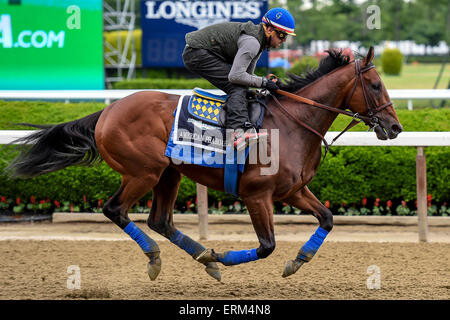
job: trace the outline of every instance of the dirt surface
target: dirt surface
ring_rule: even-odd
[[[136,223],[160,244],[163,270],[155,281],[150,281],[146,272],[147,259],[136,244],[112,223],[36,223],[32,224],[0,224],[0,299],[176,299],[196,300],[211,299],[269,299],[273,300],[336,299],[450,299],[450,227],[429,227],[429,243],[419,243],[416,226],[336,226],[313,260],[304,266],[295,274],[287,278],[281,277],[286,261],[294,258],[302,244],[311,236],[317,225],[276,225],[277,247],[272,255],[265,259],[231,267],[220,266],[222,273],[222,282],[217,282],[203,271],[204,267],[162,237],[149,230],[145,223]],[[211,224],[209,228],[209,241],[201,241],[204,246],[213,248],[218,251],[249,249],[259,246],[251,224]],[[69,266],[78,266],[81,274],[81,289],[71,290],[67,289],[67,282],[72,273],[68,273]],[[185,223],[176,226],[194,239],[198,239],[198,225]],[[377,268],[380,273],[380,289],[369,289],[367,282]]]

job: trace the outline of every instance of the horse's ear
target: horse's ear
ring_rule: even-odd
[[[366,57],[365,58],[365,64],[367,65],[373,60],[374,56],[374,49],[372,45],[369,49],[369,50]]]

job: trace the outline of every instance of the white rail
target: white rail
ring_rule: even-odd
[[[427,242],[428,236],[427,207],[427,194],[426,159],[424,151],[424,147],[429,146],[441,146],[450,147],[450,132],[403,132],[395,140],[378,140],[374,132],[347,132],[336,141],[335,145],[340,146],[412,146],[417,147],[416,166],[416,178],[418,206],[418,227],[419,241]],[[197,183],[197,191],[199,204],[198,209],[200,236],[203,240],[208,238],[208,219],[207,188]],[[0,144],[7,144],[18,138],[22,137],[32,132],[27,130],[0,130]],[[340,132],[328,132],[325,137],[329,141],[335,137]]]
[[[412,146],[416,147],[431,146],[450,146],[450,132],[401,132],[396,139],[390,140],[378,140],[375,133],[371,132],[346,132],[333,144],[337,146]],[[326,140],[330,141],[341,132],[328,132],[325,136]]]
[[[168,93],[181,95],[186,94],[191,94],[192,90],[186,89],[152,89],[150,90],[0,90],[0,99],[51,100],[63,100],[67,103],[71,100],[103,100],[108,104],[113,100],[119,99],[140,91],[159,91]],[[388,91],[390,98],[394,100],[398,99],[403,100],[408,100],[408,109],[413,110],[412,100],[445,99],[450,99],[450,89],[393,89]],[[222,90],[207,90],[212,93],[219,94],[224,94]]]
[[[402,132],[396,139],[390,140],[378,140],[374,132],[346,132],[333,144],[336,146],[412,146],[416,147],[431,146],[450,146],[450,132]],[[23,137],[34,131],[30,130],[0,130],[0,144],[7,144],[18,138]],[[330,141],[341,132],[328,132],[325,136],[326,140]]]

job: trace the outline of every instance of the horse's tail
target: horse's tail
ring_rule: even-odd
[[[91,165],[101,161],[101,157],[98,151],[95,139],[95,127],[100,116],[103,110],[77,120],[56,125],[39,125],[24,123],[17,124],[35,127],[41,129],[26,136],[13,141],[11,144],[19,144],[20,153],[9,165],[6,169],[10,176],[17,177],[29,178],[59,170],[72,165]]]

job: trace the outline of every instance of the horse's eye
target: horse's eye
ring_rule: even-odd
[[[381,89],[381,84],[379,83],[375,83],[371,84],[372,88],[377,91],[380,91]]]

